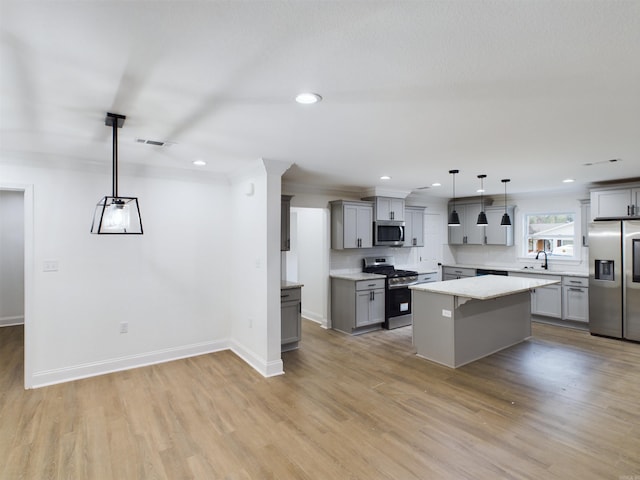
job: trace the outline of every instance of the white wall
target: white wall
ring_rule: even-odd
[[[287,262],[288,267],[295,263],[297,279],[291,273],[286,279],[301,282],[304,286],[302,290],[302,315],[307,318],[327,327],[328,317],[328,304],[327,297],[329,289],[328,275],[329,263],[329,250],[328,213],[326,209],[318,208],[292,208],[292,229],[292,248],[289,256],[296,260]]]
[[[33,185],[33,283],[32,308],[27,319],[32,333],[25,346],[34,377],[26,380],[27,386],[38,386],[174,358],[227,348],[230,334],[229,311],[229,283],[220,272],[231,270],[228,227],[233,213],[227,206],[231,188],[223,183],[204,183],[168,178],[120,176],[120,194],[136,194],[139,198],[145,234],[141,236],[98,236],[89,233],[94,206],[100,197],[108,193],[110,181],[104,173],[0,164],[0,178],[5,182]],[[44,260],[56,260],[60,266],[58,272],[42,272]],[[129,334],[119,334],[120,322],[129,322]]]
[[[232,265],[222,276],[231,283],[229,317],[231,325],[231,348],[264,376],[278,375],[284,372],[280,352],[281,347],[280,314],[280,236],[281,176],[288,164],[260,159],[233,177],[230,203],[233,214],[230,225],[233,236],[227,243],[231,248]]]
[[[23,191],[0,190],[0,326],[22,324],[24,320],[24,195]]]

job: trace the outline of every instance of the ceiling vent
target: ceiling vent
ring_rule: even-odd
[[[174,142],[169,142],[153,140],[148,139],[136,138],[134,143],[146,144],[155,146],[168,148],[175,144]]]

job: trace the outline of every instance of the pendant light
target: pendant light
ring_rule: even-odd
[[[459,216],[455,208],[455,175],[460,171],[456,169],[457,170],[450,170],[449,173],[453,175],[453,209],[450,214],[448,220],[448,226],[460,226],[460,221]]]
[[[105,121],[106,126],[112,127],[112,196],[105,196],[96,204],[91,230],[92,234],[143,234],[140,212],[137,197],[123,197],[118,195],[118,154],[117,129],[123,127],[126,116],[112,113],[107,113]]]
[[[511,220],[507,212],[507,183],[510,182],[510,179],[502,179],[501,181],[503,182],[505,187],[504,200],[505,213],[503,215],[501,222],[501,226],[511,226]]]
[[[483,196],[484,192],[483,181],[486,177],[485,173],[477,176],[481,181],[481,186],[480,190],[481,196],[481,211],[478,216],[477,221],[477,225],[480,226],[484,226],[488,225],[488,222],[486,214],[484,210],[484,205]]]

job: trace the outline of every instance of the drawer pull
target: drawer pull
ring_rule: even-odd
[[[568,289],[571,291],[583,292],[584,290],[580,288],[572,288],[574,287]]]

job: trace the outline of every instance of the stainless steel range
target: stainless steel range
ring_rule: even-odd
[[[374,273],[386,276],[385,289],[385,321],[382,326],[387,329],[391,329],[411,325],[412,319],[411,302],[412,298],[409,286],[418,283],[418,271],[403,270],[395,269],[394,264],[394,257],[390,256],[379,256],[377,257],[365,257],[363,260],[363,272],[368,273]]]

